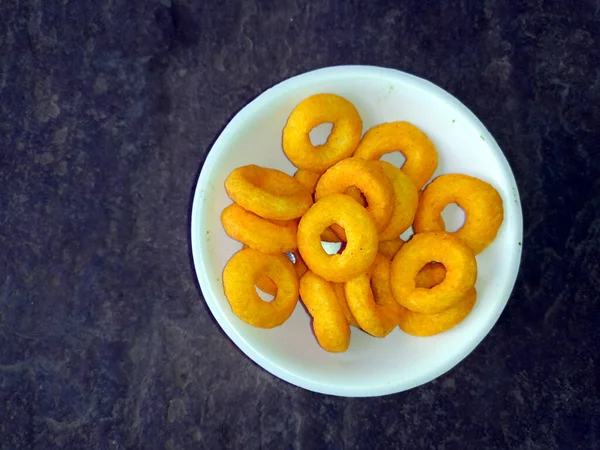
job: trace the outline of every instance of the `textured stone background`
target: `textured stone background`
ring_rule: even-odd
[[[301,0],[251,1],[177,0],[3,0],[0,4],[0,449],[107,449],[262,448],[587,449],[600,448],[599,288],[600,214],[600,1],[535,0],[495,1],[443,0],[430,7],[423,1]],[[454,94],[480,117],[504,149],[519,184],[525,219],[524,252],[520,276],[509,304],[495,328],[474,353],[451,372],[429,384],[398,395],[369,399],[346,399],[313,394],[277,380],[250,361],[222,334],[203,302],[191,268],[188,229],[191,194],[204,155],[228,119],[256,95],[287,77],[320,67],[350,63],[388,66],[423,76]]]

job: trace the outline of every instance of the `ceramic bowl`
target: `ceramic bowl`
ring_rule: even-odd
[[[191,221],[191,242],[195,269],[204,298],[219,325],[238,347],[255,362],[274,375],[295,385],[317,392],[342,396],[364,397],[397,393],[425,383],[448,371],[474,350],[494,325],[508,301],[517,276],[522,248],[522,211],[515,179],[504,155],[494,139],[481,122],[461,103],[447,92],[427,81],[400,71],[369,66],[340,66],[318,70],[293,77],[264,92],[242,109],[229,123],[215,142],[203,164],[194,196]],[[282,131],[291,112],[300,101],[315,93],[335,93],[348,99],[356,106],[363,120],[363,133],[375,124],[400,120],[409,121],[427,133],[439,151],[439,165],[434,177],[446,173],[457,172],[479,177],[496,187],[503,199],[505,219],[494,242],[478,256],[477,302],[471,314],[455,328],[433,337],[413,337],[397,328],[384,339],[375,338],[353,327],[350,348],[342,354],[328,353],[319,346],[312,332],[310,318],[300,302],[288,322],[274,329],[258,329],[240,320],[232,311],[223,291],[222,272],[229,258],[242,247],[226,235],[220,223],[220,213],[231,201],[224,188],[224,180],[233,169],[248,163],[279,169],[293,175],[295,168],[281,151]],[[448,207],[443,213],[448,230],[457,229],[463,219],[462,210]],[[322,125],[310,135],[316,142],[324,141],[328,130]],[[400,165],[401,157],[393,153],[383,158]]]

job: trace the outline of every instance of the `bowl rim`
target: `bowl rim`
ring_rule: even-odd
[[[299,387],[318,393],[340,396],[355,397],[368,397],[394,394],[425,384],[449,371],[470,354],[489,333],[498,320],[510,297],[516,282],[521,260],[523,241],[523,220],[521,203],[517,183],[505,155],[489,131],[471,110],[451,94],[433,83],[420,77],[395,69],[364,65],[341,65],[318,69],[300,74],[287,79],[271,87],[256,97],[235,114],[214,142],[203,162],[194,190],[190,224],[190,242],[195,273],[205,301],[218,324],[239,349],[258,365],[277,377]],[[462,117],[485,138],[486,143],[497,156],[501,172],[514,187],[513,194],[518,206],[514,224],[521,243],[514,252],[512,268],[508,275],[509,281],[505,287],[506,297],[496,309],[495,314],[488,324],[477,332],[456,356],[444,365],[432,367],[426,374],[405,379],[395,384],[386,384],[374,386],[347,387],[328,383],[323,383],[304,377],[265,357],[245,339],[223,313],[221,308],[215,300],[206,271],[201,270],[204,250],[201,245],[200,226],[200,214],[202,207],[201,188],[206,185],[210,170],[228,141],[242,124],[263,107],[298,84],[309,84],[316,81],[323,81],[349,76],[357,76],[387,78],[406,83],[414,83],[434,94],[440,99],[461,112]]]

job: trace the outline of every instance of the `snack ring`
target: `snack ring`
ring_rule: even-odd
[[[276,296],[277,288],[275,284],[271,279],[266,276],[259,276],[255,281],[255,285],[264,292],[273,296]],[[294,256],[296,261],[294,265],[299,280],[304,274],[308,269],[304,262],[300,256],[298,250],[291,252]],[[243,249],[251,248],[244,244],[242,248]],[[290,255],[285,255],[288,256],[288,260]]]
[[[376,227],[367,211],[354,200],[345,194],[333,194],[318,201],[304,214],[299,223],[297,239],[299,252],[310,270],[329,281],[338,282],[345,282],[365,271],[371,266],[375,259],[378,243]],[[322,247],[320,237],[323,231],[333,223],[337,223],[344,229],[348,239],[346,246],[341,254],[328,255]]]
[[[316,94],[302,101],[292,112],[283,131],[283,150],[292,163],[299,168],[318,173],[322,173],[341,160],[352,155],[360,140],[362,132],[362,120],[358,112],[352,103],[342,97],[332,94]],[[312,129],[323,123],[333,123],[333,128],[325,144],[314,146],[311,142],[309,134]]]
[[[465,223],[455,234],[466,242],[475,254],[479,254],[494,240],[503,221],[503,204],[502,199],[496,189],[486,182],[471,176],[459,174],[447,174],[438,177],[430,183],[421,195],[413,227],[416,233],[427,231],[440,231],[446,228],[440,212],[450,203],[457,203],[465,212]]]
[[[374,295],[374,290],[371,286],[371,281],[372,275],[368,272],[363,272],[358,276],[345,283],[344,288],[348,307],[358,323],[361,329],[370,334],[377,337],[386,337],[395,327],[397,322],[389,308],[389,304],[381,303],[381,297],[378,302]],[[384,302],[393,299],[385,299]]]
[[[392,261],[390,278],[392,292],[395,299],[401,305],[413,311],[430,314],[443,311],[455,305],[468,291],[474,287],[477,275],[477,266],[474,254],[464,241],[450,233],[442,232],[427,232],[414,235],[398,252]],[[440,284],[430,289],[421,288],[416,286],[416,278],[420,270],[428,263],[433,261],[442,263],[446,270],[445,278]]]
[[[313,202],[311,193],[292,177],[278,170],[260,167],[255,165],[247,165],[233,170],[226,180],[225,187],[230,197],[243,208],[267,219],[278,220],[291,220],[299,217],[310,208]]]
[[[272,253],[277,254],[295,250],[297,247],[297,230],[298,220],[282,221],[270,221],[259,216],[245,209],[234,203],[225,208],[222,212],[221,217],[221,222],[226,233],[232,238],[242,242],[248,246],[264,253]]]
[[[398,237],[398,238],[386,241],[380,241],[378,245],[378,252],[382,254],[391,260],[396,254],[399,250],[404,244],[404,241]]]
[[[407,333],[416,336],[432,336],[448,330],[452,328],[463,320],[471,311],[475,305],[477,294],[475,288],[471,288],[458,303],[444,311],[432,314],[425,314],[416,312],[403,308],[400,316],[399,325],[402,330]]]
[[[359,326],[351,312],[347,304],[344,289],[344,283],[332,283],[337,296],[341,306],[343,312],[349,325],[359,327]]]
[[[349,345],[350,337],[351,332],[338,298],[331,283],[327,281],[310,271],[308,271],[300,280],[299,288],[300,292],[301,300],[307,308],[310,314],[313,318],[313,329],[319,343],[326,351],[333,352],[342,352],[346,351]]]
[[[350,186],[356,186],[366,198],[367,204],[366,208],[373,220],[378,231],[383,231],[388,224],[393,213],[394,192],[392,184],[381,167],[373,162],[360,158],[347,158],[327,170],[321,177],[316,187],[315,196],[316,201],[335,193],[344,193]]]
[[[304,186],[313,194],[314,194],[317,182],[322,175],[299,168],[294,175],[294,177],[298,182]],[[321,236],[321,240],[327,242],[339,242],[346,239],[345,234],[341,228],[335,224],[330,228],[325,230]],[[366,206],[366,202],[361,193],[355,186],[350,186],[344,193],[350,196],[360,203],[362,206]]]
[[[346,242],[346,235],[343,229],[337,224],[333,224],[328,230],[326,230],[322,236],[322,240],[329,242]],[[351,197],[358,202],[361,206],[366,207],[367,203],[365,198],[359,189],[354,186],[349,186],[343,193]],[[331,234],[329,234],[329,230],[332,232],[336,239],[330,240]]]
[[[438,160],[438,154],[434,145],[425,133],[415,126],[407,122],[399,122],[384,123],[373,127],[366,132],[355,152],[354,156],[362,157],[368,159],[379,159],[384,155],[398,150],[405,156],[406,161],[401,170],[412,179],[419,191],[431,177],[437,168]]]
[[[376,303],[397,323],[403,310],[406,310],[397,302],[396,302],[391,291],[390,275],[391,265],[391,260],[379,252],[372,268],[371,285]]]
[[[283,324],[291,315],[297,303],[299,291],[297,274],[293,264],[285,255],[274,255],[262,253],[254,249],[248,248],[237,253],[228,261],[223,273],[223,283],[226,296],[234,313],[242,320],[254,326],[262,328],[272,328]],[[270,302],[263,301],[258,295],[255,288],[256,280],[265,275],[277,285],[276,297]]]
[[[293,177],[296,181],[302,185],[312,194],[314,193],[316,186],[321,174],[313,172],[303,169],[298,169]]]
[[[419,193],[411,179],[399,169],[388,162],[384,161],[375,161],[375,163],[381,167],[384,173],[391,183],[394,193],[394,200],[391,218],[386,228],[380,233],[379,238],[382,242],[396,238],[403,233],[412,225],[419,201]]]

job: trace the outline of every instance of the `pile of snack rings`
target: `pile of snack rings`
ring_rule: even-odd
[[[385,337],[398,325],[404,332],[417,336],[430,336],[449,330],[469,314],[476,302],[477,255],[493,241],[503,220],[502,198],[490,184],[468,175],[446,174],[436,178],[424,188],[437,168],[438,156],[435,146],[424,132],[408,122],[383,123],[370,129],[362,136],[362,120],[355,106],[345,98],[332,94],[317,94],[302,101],[292,112],[283,131],[283,150],[298,170],[293,177],[278,170],[251,165],[237,168],[226,178],[225,187],[234,203],[222,211],[221,220],[226,234],[244,244],[244,248],[230,259],[223,273],[224,290],[234,313],[246,322],[257,327],[270,328],[283,324],[292,314],[300,297],[313,319],[314,334],[322,347],[329,352],[344,352],[349,346],[352,325],[376,337]],[[441,212],[449,203],[457,203],[466,213],[465,223],[457,232],[446,232]],[[331,133],[324,145],[312,145],[309,134],[312,129],[323,123],[334,123]],[[401,169],[379,159],[385,154],[399,150],[407,159]],[[325,252],[321,241],[342,243],[341,251],[332,255]],[[415,234],[406,243],[399,237],[412,226]],[[255,287],[275,297],[269,302],[261,299]]]

